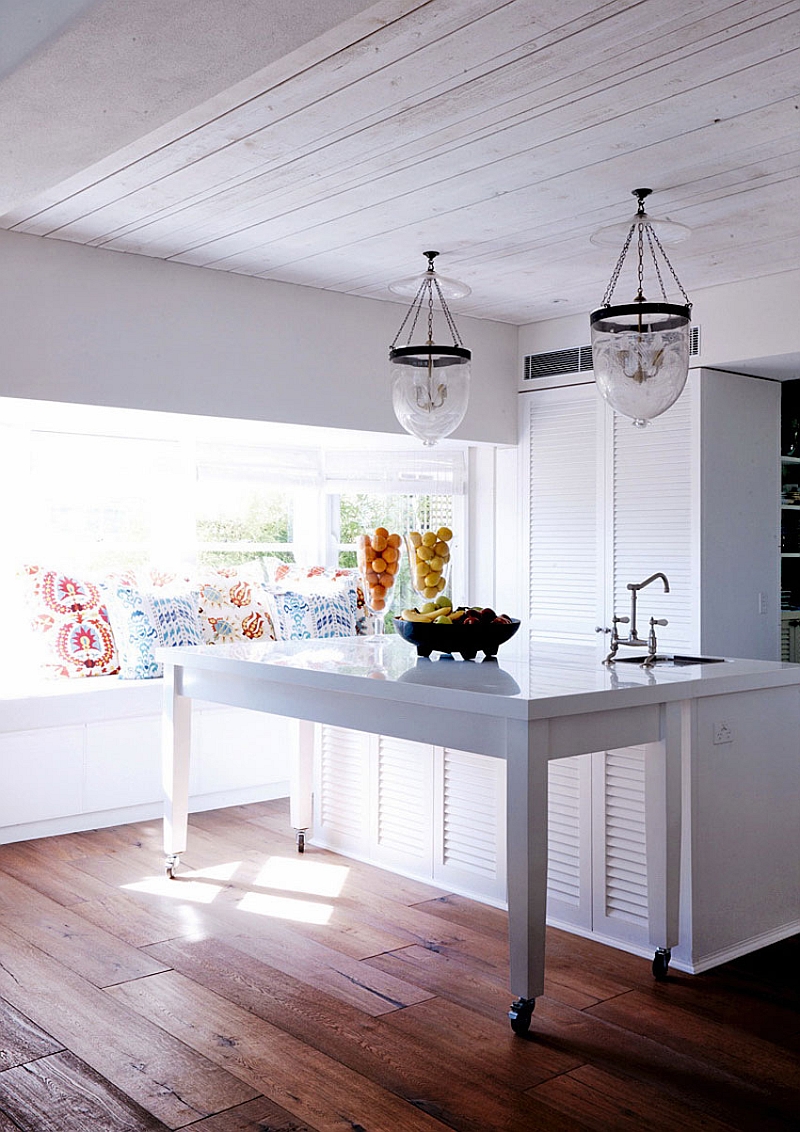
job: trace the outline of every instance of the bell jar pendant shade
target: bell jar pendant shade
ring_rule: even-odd
[[[452,433],[463,420],[468,406],[471,352],[464,347],[435,272],[433,262],[438,252],[424,252],[428,260],[428,268],[420,280],[415,296],[389,351],[393,406],[396,417],[403,428],[429,446]],[[434,295],[438,302],[452,340],[452,345],[439,345],[434,342]],[[427,321],[427,341],[413,346],[411,340],[423,310]],[[469,294],[469,287],[447,281],[462,295]],[[408,287],[408,281],[404,280],[391,288],[403,293]],[[408,327],[407,344],[398,346],[398,341]]]
[[[642,427],[673,405],[685,387],[689,365],[691,304],[644,209],[644,200],[652,190],[638,189],[632,192],[639,200],[638,212],[630,227],[601,306],[590,315],[592,359],[596,384],[600,393],[615,411],[631,419],[635,426]],[[635,236],[638,256],[637,274],[638,291],[632,303],[612,305],[612,297],[629,248]],[[643,293],[646,245],[663,299],[649,302]],[[662,265],[666,266],[681,293],[684,304],[670,303],[667,298],[662,275]]]

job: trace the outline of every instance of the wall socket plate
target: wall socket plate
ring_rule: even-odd
[[[716,745],[725,744],[733,742],[733,734],[731,728],[724,722],[719,722],[714,724],[713,737],[713,743]]]

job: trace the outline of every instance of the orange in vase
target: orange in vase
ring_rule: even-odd
[[[365,601],[370,611],[379,614],[384,614],[388,606],[399,567],[402,539],[399,534],[391,533],[384,527],[378,527],[372,532],[359,535],[357,541],[357,555],[358,567],[364,583]]]

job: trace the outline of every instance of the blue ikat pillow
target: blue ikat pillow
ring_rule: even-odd
[[[107,606],[119,656],[120,678],[135,679],[157,678],[163,676],[163,665],[155,659],[155,650],[162,647],[173,647],[203,644],[203,635],[199,612],[198,593],[173,593],[161,591],[145,591],[129,586],[117,585],[106,589]]]
[[[286,590],[272,592],[270,596],[276,635],[283,640],[351,636],[355,634],[355,619],[350,595],[346,592],[338,590],[323,592],[302,592]]]

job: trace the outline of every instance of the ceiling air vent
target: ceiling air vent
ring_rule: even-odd
[[[590,345],[586,345],[525,356],[524,381],[533,381],[545,377],[558,376],[583,372],[592,369],[592,351]],[[690,356],[694,357],[700,355],[700,327],[694,324],[690,329]]]
[[[525,364],[524,381],[530,381],[545,377],[569,374],[592,369],[592,354],[590,345],[587,345],[525,356]]]

